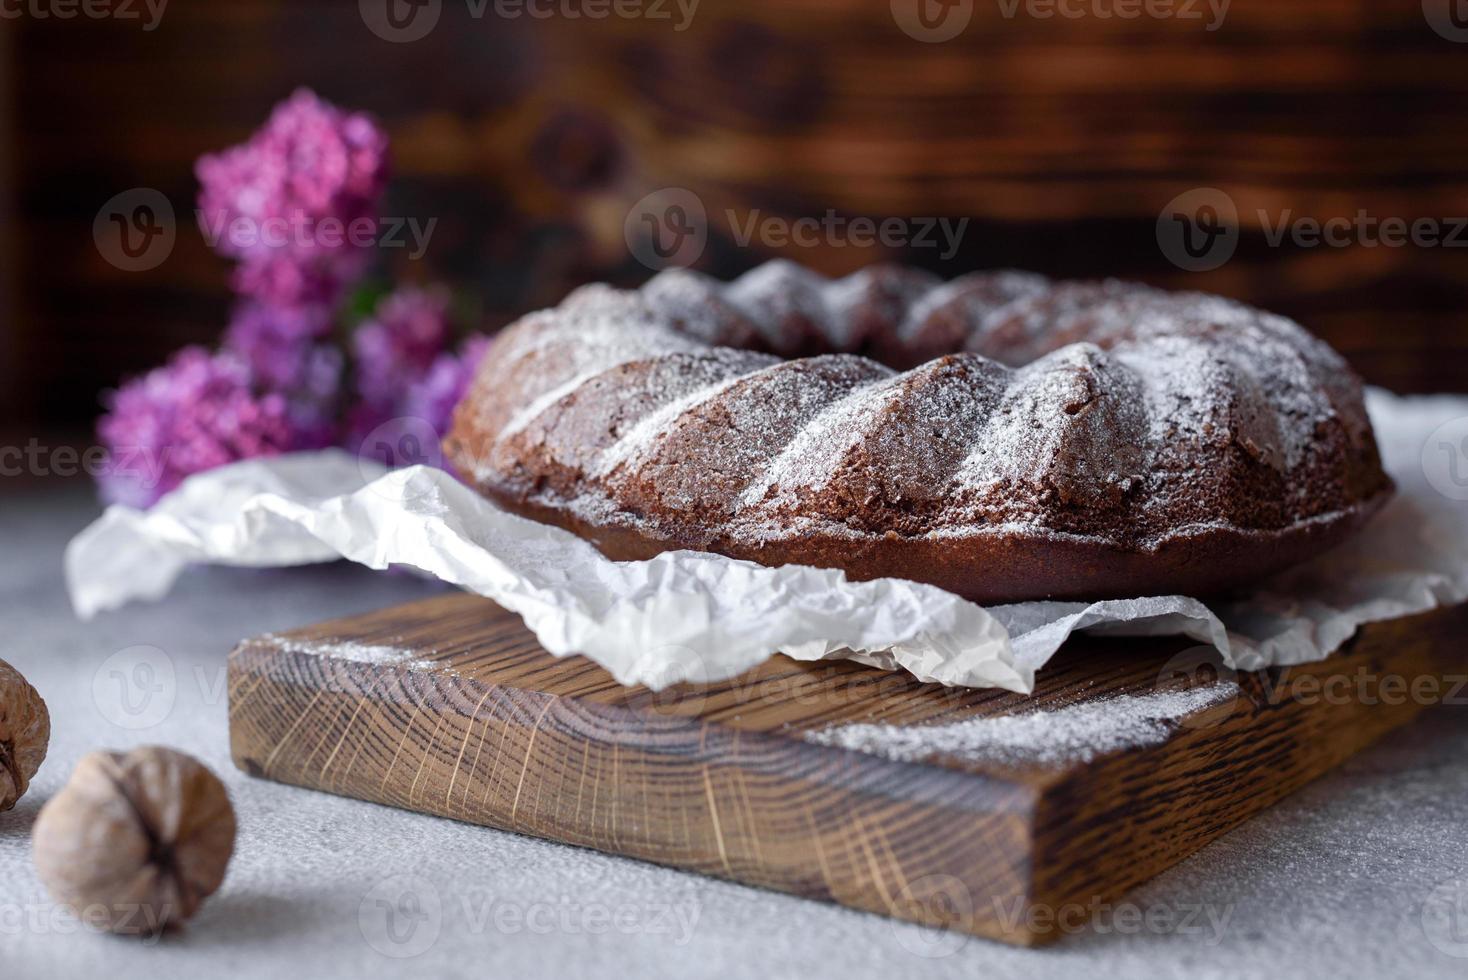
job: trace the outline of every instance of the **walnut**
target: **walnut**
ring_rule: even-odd
[[[82,758],[67,785],[41,809],[33,831],[34,856],[41,880],[58,901],[71,906],[86,921],[118,933],[153,934],[193,916],[201,902],[220,887],[234,847],[236,819],[223,784],[210,770],[188,755],[162,747],[142,747],[127,753],[93,752]]]
[[[27,789],[30,781],[46,756],[50,734],[49,714],[45,703],[35,689],[7,662],[0,660],[0,812],[11,809]]]

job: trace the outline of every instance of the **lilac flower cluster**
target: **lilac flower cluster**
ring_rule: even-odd
[[[244,144],[199,160],[201,229],[219,253],[237,261],[233,284],[240,298],[217,354],[193,346],[180,351],[165,365],[107,395],[98,434],[113,460],[144,459],[149,466],[110,466],[100,483],[107,500],[148,507],[190,474],[242,459],[341,444],[356,451],[369,431],[390,421],[411,417],[442,434],[489,340],[481,335],[451,351],[454,330],[446,291],[405,287],[385,296],[347,342],[352,362],[332,337],[342,329],[339,307],[343,297],[363,279],[372,254],[356,237],[337,233],[362,222],[374,223],[387,176],[388,142],[380,128],[365,114],[344,112],[302,89],[275,108],[266,124]]]
[[[407,288],[390,295],[380,301],[373,317],[361,324],[353,336],[357,389],[363,405],[389,411],[399,404],[409,388],[427,372],[450,336],[449,297],[444,291]]]
[[[481,360],[491,342],[489,337],[475,334],[463,342],[456,353],[440,353],[422,378],[408,388],[403,399],[402,415],[427,420],[438,431],[445,431],[450,423],[454,408],[467,392]]]
[[[382,299],[371,318],[360,325],[353,335],[356,401],[349,423],[347,446],[356,449],[367,434],[390,419],[406,417],[426,421],[435,431],[442,432],[448,425],[450,413],[482,355],[487,339],[479,336],[466,341],[456,355],[445,351],[452,332],[449,295],[443,290],[404,288]]]
[[[247,301],[238,307],[224,337],[224,348],[238,356],[248,367],[258,388],[286,399],[295,440],[292,449],[316,449],[331,445],[336,439],[344,361],[341,350],[323,340],[333,327],[328,312],[314,305],[287,307]]]
[[[293,437],[285,399],[278,394],[257,395],[252,389],[249,367],[231,353],[213,354],[197,346],[179,350],[165,366],[160,367],[105,397],[108,413],[99,423],[99,436],[110,451],[110,463],[99,478],[104,497],[109,501],[144,507],[176,487],[186,475],[245,458],[274,455],[292,449]]]
[[[199,160],[195,170],[203,188],[199,200],[200,225],[219,253],[239,260],[234,282],[238,292],[271,304],[336,303],[345,288],[359,279],[371,255],[355,230],[376,225],[377,208],[388,177],[388,141],[384,132],[365,114],[342,112],[303,88],[275,108],[266,124],[245,143]]]

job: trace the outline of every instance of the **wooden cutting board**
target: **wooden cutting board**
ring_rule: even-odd
[[[1182,641],[1075,639],[1040,676],[1035,696],[944,688],[846,662],[800,663],[779,656],[732,682],[658,692],[618,686],[607,672],[583,658],[555,659],[540,649],[518,618],[480,597],[455,594],[243,642],[230,656],[228,682],[233,760],[252,775],[593,848],[1022,945],[1054,939],[1100,903],[1109,903],[1436,702],[1464,696],[1466,605],[1368,627],[1327,663],[1241,675],[1216,700],[1193,689],[1219,682]],[[998,719],[1037,711],[1058,712],[1058,728],[1113,730],[1108,713],[1128,711],[1160,690],[1210,704],[1186,716],[1154,724],[1148,745],[1130,743],[1093,758],[1072,752],[1050,759],[1025,756],[1023,738],[1001,751],[984,741],[939,739],[949,750],[915,762],[815,743],[806,735],[844,725],[947,726],[973,718],[965,733],[1035,725]]]

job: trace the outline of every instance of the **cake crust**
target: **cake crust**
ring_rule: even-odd
[[[444,450],[457,469],[500,506],[583,535],[612,559],[636,559],[683,547],[769,564],[843,568],[853,579],[895,577],[927,582],[983,603],[1226,591],[1317,554],[1349,535],[1390,496],[1356,378],[1337,354],[1291,321],[1222,299],[1118,283],[1053,282],[1023,272],[978,273],[945,283],[913,270],[877,267],[832,282],[787,263],[770,263],[727,285],[684,270],[662,273],[636,292],[586,286],[555,309],[527,316],[496,339],[456,416]]]

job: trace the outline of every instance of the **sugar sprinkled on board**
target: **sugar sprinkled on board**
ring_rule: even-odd
[[[1182,691],[1163,691],[1142,695],[1122,695],[1095,702],[997,717],[978,717],[955,723],[923,726],[900,726],[877,724],[852,724],[808,732],[804,738],[817,744],[860,751],[896,761],[917,761],[940,756],[966,761],[1053,765],[1082,762],[1113,752],[1162,744],[1187,715],[1237,698],[1240,688],[1231,681]]]
[[[354,641],[341,641],[335,640],[313,641],[272,634],[260,638],[261,642],[267,643],[281,652],[303,654],[372,665],[401,667],[411,670],[438,670],[445,666],[439,662],[420,658],[421,651],[407,650],[387,645],[366,644]]]

